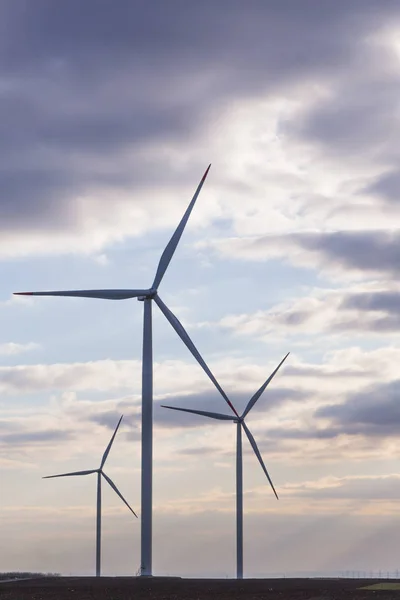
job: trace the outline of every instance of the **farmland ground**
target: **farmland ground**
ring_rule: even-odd
[[[152,600],[324,600],[373,600],[377,595],[383,600],[391,598],[400,600],[400,591],[386,590],[373,591],[359,588],[376,583],[382,583],[383,580],[337,579],[247,579],[240,581],[233,580],[203,579],[157,578],[103,577],[97,579],[93,577],[61,577],[3,583],[0,586],[0,600]]]

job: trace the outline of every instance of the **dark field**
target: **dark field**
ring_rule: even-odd
[[[210,599],[231,600],[282,600],[291,599],[298,600],[344,600],[374,598],[378,595],[381,599],[394,598],[400,599],[400,591],[381,590],[377,591],[357,589],[375,583],[384,584],[384,580],[338,579],[249,579],[238,582],[234,580],[201,579],[157,578],[152,579],[123,577],[83,578],[63,577],[3,583],[0,584],[0,600],[62,600],[66,599],[85,600],[204,600]],[[390,580],[392,585],[397,582]]]

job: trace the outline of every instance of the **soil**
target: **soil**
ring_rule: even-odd
[[[359,589],[360,587],[382,582],[382,580],[340,579],[269,579],[221,580],[166,578],[162,577],[146,578],[118,577],[111,578],[107,577],[58,577],[60,578],[33,579],[24,581],[6,582],[0,584],[0,600],[153,600],[315,600],[372,600],[378,594],[380,599],[385,600],[391,598],[400,600],[400,592],[380,590],[376,591]]]

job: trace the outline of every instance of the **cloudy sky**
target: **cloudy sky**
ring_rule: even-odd
[[[3,0],[0,4],[0,356],[0,558],[1,570],[36,570],[89,575],[94,570],[95,477],[42,481],[42,475],[96,467],[121,413],[125,415],[106,469],[136,511],[140,511],[140,390],[142,305],[135,300],[116,302],[81,299],[12,297],[12,291],[150,286],[161,253],[209,162],[213,164],[179,247],[159,291],[176,314],[239,410],[289,350],[292,354],[247,419],[281,498],[277,503],[253,454],[245,443],[245,575],[315,571],[396,569],[400,521],[399,426],[400,297],[399,264],[400,4],[394,0],[112,0]],[[235,571],[235,427],[161,409],[160,403],[225,411],[227,406],[156,307],[154,311],[155,409],[154,452],[154,572],[158,574],[233,576]],[[104,490],[104,574],[133,574],[140,565],[140,525],[110,490]]]

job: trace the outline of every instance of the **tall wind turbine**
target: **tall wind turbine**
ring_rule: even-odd
[[[232,415],[192,409],[188,409],[162,405],[163,408],[184,412],[191,413],[219,420],[231,421],[236,423],[236,527],[237,559],[237,579],[243,579],[243,474],[242,451],[242,428],[245,433],[277,499],[278,496],[267,470],[255,440],[245,422],[245,418],[264,391],[288,356],[289,352],[279,364],[273,372],[249,401],[242,415]]]
[[[225,400],[238,417],[235,409],[190,339],[182,325],[176,317],[162,301],[158,294],[158,289],[179,242],[185,227],[211,166],[209,165],[202,178],[191,201],[178,226],[164,250],[161,256],[152,286],[147,289],[118,289],[23,292],[16,293],[16,295],[49,296],[61,296],[95,298],[114,300],[136,298],[144,303],[143,347],[142,360],[142,441],[141,464],[141,574],[145,576],[152,576],[152,463],[153,401],[153,364],[152,341],[152,300],[154,300],[167,319],[216,387]]]
[[[98,469],[87,470],[67,473],[43,477],[43,479],[74,476],[82,476],[97,473],[97,499],[96,522],[96,575],[98,578],[101,574],[101,480],[102,476],[106,480],[111,487],[126,505],[136,518],[137,516],[111,479],[104,473],[103,468],[109,453],[123,416],[121,416],[109,443],[103,455],[100,465]]]

